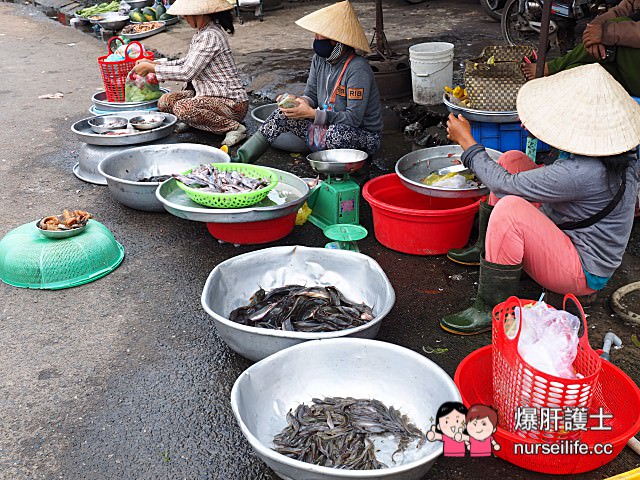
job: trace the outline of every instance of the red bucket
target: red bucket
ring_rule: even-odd
[[[240,223],[207,223],[207,229],[212,236],[218,239],[228,243],[247,245],[268,243],[282,239],[290,233],[294,229],[297,212],[279,218],[261,221]]]
[[[463,247],[467,244],[475,215],[479,208],[480,198],[443,198],[426,196],[410,190],[403,185],[396,174],[389,174],[373,179],[366,183],[363,189],[363,196],[372,207],[375,238],[383,245],[399,252],[418,255],[437,255],[446,253],[450,249]]]
[[[584,454],[567,452],[567,444],[555,443],[565,449],[564,454],[531,453],[537,448],[551,444],[508,432],[499,426],[495,434],[494,438],[501,448],[495,452],[496,456],[515,465],[533,471],[552,474],[574,474],[586,472],[598,468],[614,459],[640,428],[640,391],[633,381],[620,369],[607,361],[603,361],[599,381],[589,413],[597,415],[600,407],[614,416],[605,424],[610,430],[597,430],[593,427],[599,427],[599,421],[591,418],[587,426],[588,430],[583,433],[581,441],[592,449],[597,445],[601,446],[610,445],[611,449],[605,453],[600,454],[590,453]],[[463,402],[467,406],[477,404],[494,405],[492,355],[491,344],[473,352],[460,363],[455,373],[454,380],[460,392]]]

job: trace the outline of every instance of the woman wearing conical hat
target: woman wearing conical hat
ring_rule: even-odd
[[[139,61],[134,68],[135,72],[143,76],[154,72],[158,81],[181,81],[186,83],[186,89],[182,91],[166,94],[159,99],[158,106],[160,111],[176,114],[180,122],[177,131],[185,131],[189,126],[219,134],[225,134],[223,145],[232,146],[246,137],[246,128],[240,122],[244,119],[249,105],[248,96],[241,83],[225,31],[232,35],[234,31],[232,10],[233,6],[225,0],[176,0],[169,9],[168,13],[182,16],[192,28],[196,29],[186,56],[177,60],[160,63],[143,60]]]
[[[296,21],[298,25],[315,33],[313,48],[315,53],[311,63],[310,72],[303,95],[295,98],[287,105],[283,105],[272,114],[259,129],[238,151],[235,161],[253,163],[266,151],[271,143],[282,133],[290,132],[305,140],[312,150],[343,148],[360,149],[372,155],[379,148],[383,126],[381,105],[374,75],[366,59],[357,54],[355,50],[370,51],[364,32],[349,1],[342,1],[312,13]]]
[[[569,157],[539,168],[521,151],[504,152],[497,163],[491,160],[483,147],[474,140],[469,123],[461,116],[450,115],[447,127],[448,137],[464,149],[462,160],[490,190],[488,224],[485,231],[484,258],[480,258],[480,276],[477,296],[473,306],[462,312],[445,316],[441,321],[442,328],[453,333],[468,335],[490,330],[492,307],[517,293],[521,269],[542,287],[555,293],[591,296],[604,287],[620,264],[632,229],[639,171],[637,147],[640,142],[640,107],[617,81],[600,65],[594,64],[571,69],[551,76],[529,81],[521,89],[517,98],[517,109],[521,122],[535,137],[552,146],[570,153]]]

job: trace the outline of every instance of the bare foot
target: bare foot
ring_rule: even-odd
[[[535,78],[537,65],[536,63],[523,63],[522,66],[522,70],[524,75],[527,80],[531,80]],[[543,76],[549,76],[548,65],[545,63]]]

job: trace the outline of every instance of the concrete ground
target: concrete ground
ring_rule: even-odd
[[[72,123],[86,116],[92,94],[102,85],[94,59],[105,51],[104,43],[89,35],[53,22],[31,8],[0,3],[0,101],[0,178],[4,180],[0,200],[4,220],[0,225],[0,238],[15,227],[64,208],[85,208],[110,229],[127,252],[123,265],[105,278],[78,288],[56,291],[23,290],[0,283],[0,479],[201,478],[232,480],[275,479],[275,475],[253,454],[233,418],[228,399],[234,380],[250,363],[229,350],[217,334],[211,320],[201,308],[199,298],[208,273],[224,259],[263,247],[220,245],[199,223],[184,221],[167,214],[151,214],[128,209],[111,198],[107,188],[81,182],[70,173],[81,145],[69,129]],[[396,306],[385,320],[378,338],[420,352],[452,375],[462,358],[490,341],[489,334],[466,338],[448,335],[437,326],[439,317],[468,304],[474,294],[478,270],[454,265],[442,257],[419,257],[400,254],[382,247],[370,233],[359,248],[381,264],[397,292]],[[310,53],[310,37],[290,22],[324,4],[310,1],[267,13],[263,23],[248,18],[231,40],[239,64],[257,103],[302,81]],[[498,39],[498,27],[485,18],[474,1],[434,2],[412,5],[396,0],[385,4],[385,27],[388,39],[399,49],[426,39],[445,39],[456,43],[456,63]],[[599,347],[607,330],[616,331],[625,347],[612,353],[612,360],[637,383],[640,379],[640,350],[630,339],[639,329],[615,316],[608,307],[608,297],[617,287],[640,279],[640,227],[636,224],[624,263],[589,312],[591,346]],[[426,478],[440,479],[479,478],[540,479],[544,477],[495,459],[439,459]],[[402,102],[387,103],[385,143],[373,174],[383,173],[401,156],[417,147],[401,135],[396,114]],[[164,56],[178,55],[188,45],[189,32],[182,27],[143,42]],[[625,449],[618,458],[600,469],[572,478],[601,479],[639,466],[638,456]],[[326,241],[317,228],[307,223],[276,244],[322,246]],[[272,149],[262,163],[306,175],[309,170],[299,159]],[[191,133],[179,136],[179,140],[218,145],[219,137]],[[368,30],[373,26],[371,1],[355,3]],[[538,297],[539,287],[525,279],[520,296]],[[361,210],[362,224],[373,232],[370,208],[364,201]],[[63,92],[62,99],[37,99],[40,95]],[[426,353],[437,347],[448,349],[443,353]]]

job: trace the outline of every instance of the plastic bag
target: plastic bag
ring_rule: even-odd
[[[279,102],[278,103],[278,107],[283,108],[293,108],[297,106],[298,102],[296,96],[286,93],[281,97],[281,98]]]
[[[151,72],[144,76],[139,75],[132,70],[128,75],[125,84],[125,101],[130,102],[138,102],[155,100],[162,96],[158,81],[155,73]]]
[[[142,57],[146,50],[141,44],[137,43],[138,42],[129,44],[129,39],[125,37],[125,43],[121,45],[115,50],[114,54],[122,56],[124,59],[125,55],[125,51],[128,56],[133,59],[143,58]]]
[[[522,329],[518,344],[518,351],[524,361],[533,367],[545,373],[563,378],[572,379],[578,378],[572,365],[576,357],[579,339],[578,334],[581,323],[580,319],[566,311],[549,308],[545,302],[538,302],[531,306],[522,307]],[[516,308],[516,317],[520,309]]]

